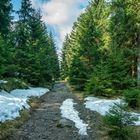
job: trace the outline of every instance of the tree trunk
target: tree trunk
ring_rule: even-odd
[[[137,64],[137,84],[139,88],[140,86],[140,49],[138,49],[138,53]]]

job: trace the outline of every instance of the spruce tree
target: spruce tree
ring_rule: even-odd
[[[81,79],[82,88],[80,89],[83,89],[85,84],[92,74],[93,71],[96,66],[100,61],[102,57],[102,52],[106,46],[108,42],[104,42],[106,28],[106,24],[103,23],[107,23],[106,21],[109,14],[108,12],[108,8],[107,4],[104,0],[101,0],[97,1],[92,1],[86,10],[85,13],[81,14],[77,21],[74,25],[74,27],[70,35],[70,41],[64,44],[66,46],[70,46],[66,48],[64,48],[66,52],[62,52],[65,54],[65,60],[68,60],[69,57],[68,67],[67,68],[69,72],[69,80],[78,85],[79,85]],[[73,72],[76,70],[78,72]]]
[[[59,73],[59,66],[54,41],[47,31],[47,28],[45,24],[42,20],[41,14],[40,10],[36,10],[32,8],[31,1],[29,0],[23,0],[22,3],[20,11],[18,11],[19,15],[19,21],[17,24],[16,31],[15,29],[16,35],[16,45],[15,43],[16,49],[16,55],[19,77],[25,79],[30,83],[37,86],[40,85],[47,85],[47,83],[52,82],[52,79],[56,79],[56,76],[58,79]]]
[[[11,18],[12,7],[11,0],[1,0],[0,3],[0,35],[5,38],[7,37],[9,32],[10,32],[10,28],[11,22],[12,16]]]
[[[59,76],[60,78],[60,73],[59,60],[57,52],[56,45],[55,45],[52,33],[49,34],[49,39],[50,53],[49,52],[51,65],[52,72],[52,76],[54,80],[58,80]]]
[[[124,55],[124,59],[127,59],[129,64],[130,61],[131,63],[131,65],[129,65],[129,73],[131,76],[131,78],[135,79],[139,74],[139,68],[137,74],[137,65],[139,53],[138,54],[139,42],[139,25],[140,18],[139,17],[140,11],[138,7],[139,7],[140,2],[137,0],[133,1],[129,0],[113,0],[112,3],[111,7],[113,15],[111,16],[110,23],[111,42],[111,44],[113,51],[118,50],[120,50],[121,53],[122,49],[127,55]]]
[[[7,49],[6,44],[2,38],[1,36],[0,38],[0,53],[1,51],[0,56],[0,78],[2,78],[3,73],[4,75],[5,69],[5,64],[7,63],[7,59],[6,59],[8,55],[7,56],[7,52],[6,47]],[[6,58],[5,59],[5,57],[6,57]]]
[[[0,77],[3,78],[13,76],[14,71],[10,71],[11,68],[12,70],[12,62],[13,50],[11,46],[11,43],[9,42],[10,38],[11,29],[11,25],[12,21],[11,23],[12,18],[11,15],[12,9],[12,5],[10,0],[3,0],[1,1],[0,2],[0,53],[1,51],[0,56]]]
[[[70,37],[67,35],[65,38],[63,45],[61,59],[62,59],[61,62],[61,78],[64,80],[68,78],[69,74],[69,67],[70,63],[69,65],[70,57],[69,59],[70,53]]]

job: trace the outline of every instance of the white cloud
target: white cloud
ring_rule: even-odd
[[[86,6],[88,0],[51,0],[44,2],[39,1],[41,0],[32,0],[34,8],[40,8],[43,14],[43,19],[47,24],[53,26],[51,27],[55,27],[56,31],[57,32],[59,33],[58,40],[59,38],[59,42],[58,46],[62,45],[62,43],[66,34],[70,33],[73,23],[83,10],[84,9],[83,6]]]

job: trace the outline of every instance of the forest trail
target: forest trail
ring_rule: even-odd
[[[98,114],[92,112],[86,109],[85,108],[83,103],[76,95],[72,93],[68,87],[67,88],[66,83],[56,83],[52,91],[48,93],[41,97],[43,100],[43,102],[40,108],[36,109],[32,114],[29,120],[22,126],[21,127],[14,136],[9,139],[11,140],[95,140],[97,139],[96,134],[96,129],[99,124],[99,120]],[[62,105],[62,102],[69,98],[74,99],[74,102],[77,103],[74,107],[79,113],[79,117],[84,120],[84,122],[89,124],[90,129],[88,129],[88,135],[86,136],[82,136],[78,134],[78,129],[75,127],[73,122],[71,121],[69,122],[73,125],[70,127],[66,127],[68,126],[62,127],[58,127],[58,122],[62,119],[61,114],[60,106]]]

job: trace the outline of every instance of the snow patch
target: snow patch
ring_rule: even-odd
[[[87,130],[88,124],[84,123],[84,121],[80,119],[79,114],[78,116],[79,112],[78,111],[74,109],[74,105],[77,104],[73,102],[73,99],[66,99],[63,103],[61,107],[60,106],[62,117],[63,117],[70,120],[74,122],[77,129],[78,127],[79,131],[79,134],[82,135],[87,135]]]
[[[7,120],[13,120],[15,118],[20,116],[19,111],[25,108],[28,109],[29,107],[29,106],[26,102],[26,101],[10,95],[11,94],[4,92],[6,91],[1,91],[0,94],[0,122],[3,122]]]
[[[115,103],[119,103],[124,102],[123,100],[119,99],[114,100],[102,99],[94,97],[88,97],[86,98],[85,99],[85,103],[84,103],[86,108],[91,110],[94,111],[95,111],[104,116],[106,115],[106,114]],[[137,126],[140,125],[140,114],[138,113],[131,112],[132,115],[134,115],[138,116],[138,121],[135,122],[135,126],[136,124]]]
[[[9,81],[0,80],[0,84],[5,84]]]
[[[43,95],[49,91],[48,89],[44,88],[31,88],[29,89],[18,89],[11,91],[11,93],[10,94],[4,91],[5,90],[0,91],[0,122],[3,122],[7,120],[11,120],[15,119],[15,118],[20,116],[20,111],[24,109],[28,109],[31,107],[29,106],[27,100],[28,102],[29,97],[34,96],[39,97]]]
[[[43,93],[47,93],[49,90],[45,88],[32,88],[28,89],[16,89],[12,91],[11,92],[10,94],[16,97],[23,99],[28,99],[28,97],[34,96],[35,97],[39,97],[43,95],[45,94]]]
[[[84,99],[86,100],[85,105],[86,108],[91,110],[94,111],[98,112],[99,113],[104,116],[105,115],[107,111],[109,111],[110,108],[112,108],[110,107],[114,105],[114,103],[119,103],[123,100],[118,99],[114,100],[111,100],[101,99],[93,97],[88,97]]]

